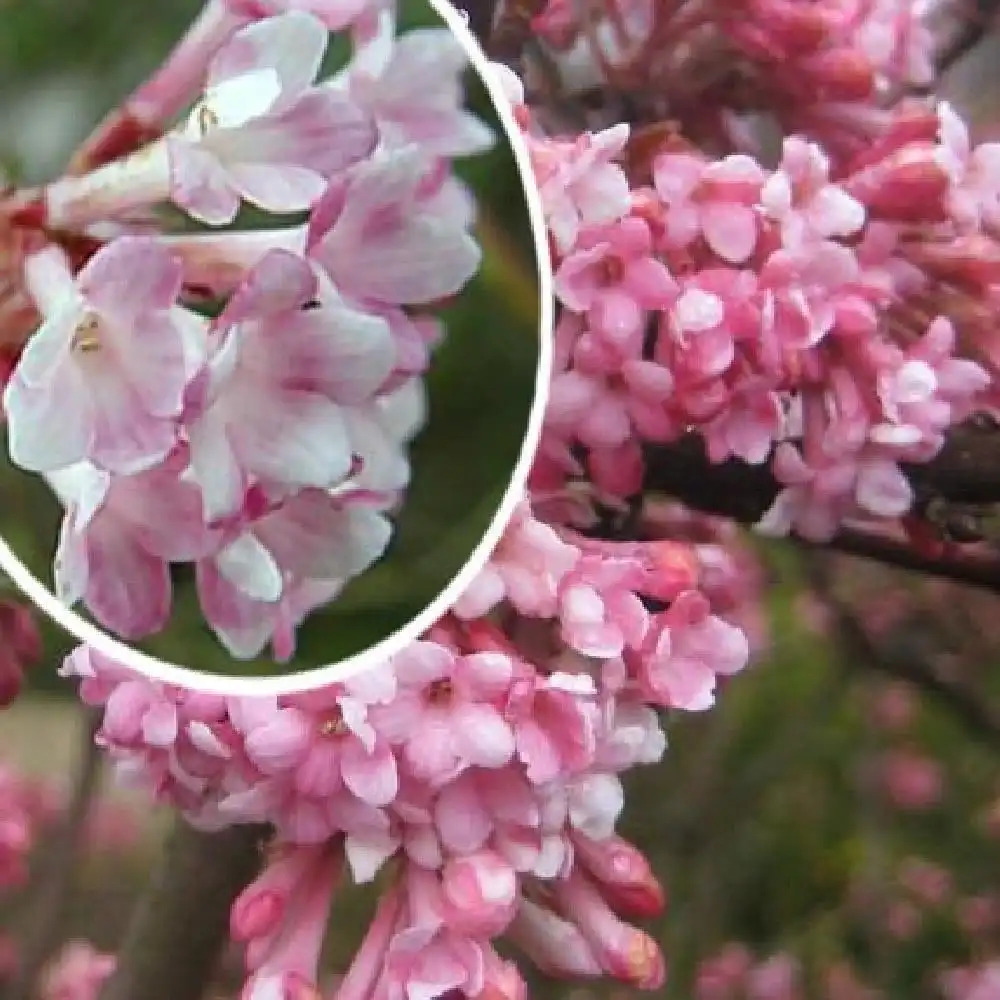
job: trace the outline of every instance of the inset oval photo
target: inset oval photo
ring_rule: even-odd
[[[0,460],[0,528],[6,573],[75,637],[166,681],[196,685],[203,677],[257,679],[260,687],[313,686],[375,664],[436,621],[487,557],[521,494],[539,431],[549,363],[548,264],[537,201],[526,187],[527,156],[498,86],[457,13],[424,0],[386,0],[376,18],[371,4],[222,0],[124,6],[116,0],[63,5],[15,4],[6,9],[0,44],[0,266],[3,444]]]

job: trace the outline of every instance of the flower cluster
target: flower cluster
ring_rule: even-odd
[[[83,647],[66,660],[64,674],[81,678],[81,698],[104,709],[100,738],[123,775],[180,808],[194,825],[211,830],[241,821],[273,824],[280,845],[261,876],[242,894],[233,911],[233,937],[247,944],[248,998],[295,995],[304,982],[315,987],[330,900],[347,866],[355,882],[368,882],[392,859],[394,875],[361,950],[336,993],[338,1000],[425,990],[427,995],[519,995],[519,974],[494,951],[493,939],[504,933],[552,975],[611,975],[639,987],[656,988],[665,971],[658,949],[630,920],[656,914],[664,898],[640,853],[613,832],[623,803],[621,772],[659,759],[666,745],[657,710],[703,710],[713,703],[717,680],[744,667],[748,645],[742,631],[716,616],[699,585],[703,572],[696,545],[669,541],[613,546],[543,522],[522,506],[487,566],[450,615],[391,662],[340,684],[288,696],[231,698],[171,688],[141,678]]]
[[[926,462],[939,452],[948,428],[995,401],[989,390],[995,370],[991,328],[975,314],[996,278],[986,262],[995,256],[998,145],[971,146],[965,126],[947,101],[878,105],[886,81],[921,83],[926,77],[931,37],[912,3],[794,5],[766,0],[744,5],[714,5],[696,15],[691,4],[607,4],[606,33],[633,32],[631,54],[601,50],[600,33],[577,39],[608,79],[647,69],[645,85],[664,97],[665,115],[708,130],[703,106],[726,114],[713,141],[689,130],[645,137],[621,124],[567,138],[547,132],[545,109],[527,105],[518,80],[508,76],[508,88],[528,135],[553,238],[559,304],[558,362],[543,457],[547,482],[587,474],[608,496],[633,496],[643,489],[643,443],[665,444],[696,433],[711,462],[768,463],[782,490],[760,524],[761,530],[827,541],[844,521],[897,520],[913,506],[914,496],[901,464]],[[697,120],[687,118],[691,73],[711,44],[733,48],[751,94],[789,130],[771,166],[748,116],[704,79]],[[538,30],[565,46],[569,4],[550,4]],[[684,66],[668,62],[673,52],[683,52]]]
[[[171,564],[192,563],[205,619],[233,657],[252,658],[270,641],[279,660],[292,656],[297,624],[383,555],[409,478],[408,442],[423,423],[423,375],[443,330],[434,307],[463,288],[478,269],[481,252],[471,232],[476,206],[452,171],[452,159],[486,150],[494,137],[463,105],[464,52],[446,28],[396,34],[393,4],[359,4],[348,24],[326,5],[237,16],[212,3],[157,79],[161,94],[204,85],[203,94],[179,124],[135,152],[14,198],[14,224],[75,237],[24,246],[23,281],[43,320],[22,350],[3,394],[10,452],[16,465],[44,475],[66,508],[55,561],[56,590],[69,605],[81,601],[102,625],[130,641],[162,630],[171,613]],[[166,201],[210,227],[232,224],[242,202],[272,214],[308,213],[307,220],[285,228],[167,234],[150,210]],[[335,76],[317,81],[331,29],[350,30],[354,55]]]

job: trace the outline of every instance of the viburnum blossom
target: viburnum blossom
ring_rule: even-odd
[[[906,469],[932,460],[953,425],[994,404],[995,342],[974,308],[996,294],[992,239],[992,152],[973,150],[951,107],[932,99],[900,103],[892,95],[927,81],[935,38],[912,4],[752,0],[741,4],[549,1],[523,20],[549,76],[496,69],[526,137],[549,231],[558,301],[552,395],[528,490],[491,557],[452,608],[423,637],[364,675],[302,694],[234,697],[185,690],[146,679],[83,646],[61,668],[103,718],[97,738],[123,777],[203,830],[266,822],[275,837],[262,869],[232,905],[230,936],[245,947],[244,1000],[317,996],[330,905],[349,883],[378,882],[378,903],[359,950],[329,993],[333,1000],[496,1000],[526,996],[525,983],[494,942],[506,938],[547,975],[585,980],[607,975],[634,988],[662,991],[667,961],[640,923],[661,913],[666,895],[639,849],[615,832],[626,801],[622,775],[665,754],[670,717],[708,710],[764,638],[755,599],[761,571],[731,525],[644,494],[651,451],[702,442],[710,464],[745,462],[777,486],[760,528],[827,541],[845,525],[902,529],[916,499]],[[232,310],[206,332],[205,367],[185,397],[185,414],[239,413],[243,378],[259,392],[316,396],[318,423],[342,421],[349,441],[376,406],[323,382],[284,384],[284,366],[265,364],[270,311],[342,309],[378,317],[411,358],[423,341],[397,311],[444,295],[474,263],[465,202],[452,179],[411,149],[417,136],[448,149],[426,116],[450,90],[452,64],[443,59],[444,84],[402,94],[400,64],[424,83],[430,73],[415,48],[394,59],[381,49],[384,3],[305,4],[348,25],[364,58],[328,86],[355,99],[384,131],[377,151],[330,182],[307,224],[247,263],[247,243],[216,259],[185,237],[170,245],[185,263],[235,292]],[[336,433],[309,454],[296,496],[272,503],[283,476],[261,468],[245,421],[212,452],[223,457],[185,480],[224,475],[198,566],[210,618],[232,644],[251,649],[267,631],[286,640],[314,585],[336,587],[342,564],[372,556],[378,545],[305,553],[277,523],[362,512],[366,538],[378,534],[379,492],[343,463]],[[698,970],[695,997],[795,1000],[804,995],[798,963],[782,952],[761,960],[733,945]],[[897,753],[882,776],[899,806],[930,809],[945,787],[933,765]],[[979,999],[995,982],[995,968],[954,970],[945,993]],[[127,496],[116,512],[134,547],[167,562]],[[829,997],[864,997],[850,967],[830,967]],[[475,130],[449,100],[450,148],[475,146]],[[99,523],[84,490],[71,508],[75,534]],[[394,239],[420,262],[388,280]],[[607,105],[570,114],[566,102],[605,88]],[[343,482],[305,481],[327,459]],[[60,210],[86,214],[87,201],[59,197]],[[629,112],[652,124],[652,136],[619,120]],[[625,91],[649,98],[637,111],[616,101]],[[181,418],[178,450],[200,446]],[[269,268],[289,276],[276,295]]]
[[[12,364],[3,398],[11,458],[19,467],[44,474],[67,510],[55,562],[56,591],[67,604],[82,602],[100,624],[132,642],[154,634],[170,623],[173,567],[193,563],[204,618],[234,658],[253,658],[270,642],[277,659],[291,659],[300,622],[383,556],[409,480],[409,443],[425,420],[421,395],[433,348],[447,331],[435,315],[442,301],[461,292],[480,267],[475,198],[453,172],[454,159],[487,150],[496,137],[464,104],[465,51],[446,28],[398,34],[393,3],[232,5],[212,0],[156,76],[135,98],[163,133],[133,150],[114,150],[135,122],[111,119],[87,166],[36,191],[12,192],[2,211],[27,234],[19,249],[23,287],[43,320]],[[309,213],[285,228],[171,233],[151,213],[166,201],[211,227],[232,223],[243,201],[273,214]],[[347,31],[353,54],[336,76],[324,78],[321,69],[331,30]],[[413,90],[415,72],[428,86]]]

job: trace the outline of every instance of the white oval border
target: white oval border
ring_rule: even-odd
[[[141,652],[103,632],[64,604],[22,563],[0,535],[0,569],[42,611],[77,640],[123,666],[156,681],[193,690],[233,696],[268,695],[302,692],[337,683],[381,664],[422,635],[449,610],[481,570],[498,543],[526,489],[527,480],[540,439],[547,404],[554,354],[554,309],[552,269],[541,197],[534,180],[529,153],[513,114],[513,110],[485,54],[460,12],[444,0],[425,0],[445,22],[464,49],[490,97],[512,150],[524,192],[534,239],[540,295],[539,332],[539,360],[527,430],[510,483],[483,538],[458,573],[431,604],[405,626],[372,647],[341,661],[274,678],[238,678],[181,667]]]

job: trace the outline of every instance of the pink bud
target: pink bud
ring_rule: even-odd
[[[817,96],[826,101],[857,101],[869,97],[874,87],[874,73],[871,63],[865,55],[851,46],[839,49],[825,50],[802,61],[798,66],[811,80],[817,91]]]
[[[604,841],[596,841],[578,833],[573,839],[579,859],[597,883],[601,893],[610,906],[619,914],[626,917],[647,918],[660,915],[665,907],[665,893],[652,871],[647,860],[637,848],[616,835]]]
[[[886,221],[901,222],[941,222],[946,219],[945,198],[950,184],[948,176],[935,159],[932,148],[909,146],[882,163],[850,178],[843,187],[865,205],[870,216]]]
[[[576,925],[538,904],[522,899],[515,919],[509,929],[508,936],[531,960],[539,969],[548,975],[561,978],[596,978],[602,974],[602,967],[586,939]]]
[[[257,889],[255,885],[250,885],[234,902],[230,917],[230,935],[234,941],[247,941],[273,933],[284,916],[287,900],[284,894],[270,889]]]
[[[556,895],[560,908],[579,928],[606,973],[634,987],[641,989],[659,989],[665,980],[666,972],[665,960],[656,942],[644,932],[620,920],[609,908],[593,884],[577,870],[557,886]]]
[[[442,888],[448,912],[446,921],[459,932],[474,937],[494,937],[503,932],[514,916],[517,894],[517,881],[513,868],[498,854],[488,849],[474,854],[449,860],[442,871]]]

